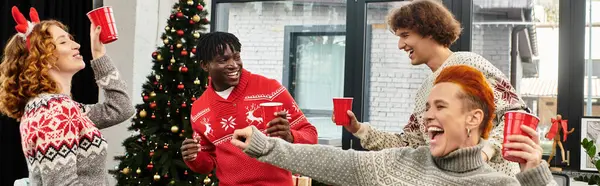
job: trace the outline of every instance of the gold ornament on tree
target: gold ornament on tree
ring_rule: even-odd
[[[178,126],[175,125],[171,127],[171,132],[176,133],[180,130],[179,129]]]
[[[172,32],[176,32],[177,31],[173,28],[172,27],[170,31]]]
[[[165,29],[165,31],[169,32],[171,28],[168,26],[166,26]]]
[[[199,15],[194,15],[192,18],[193,21],[195,22],[199,22],[201,18],[200,17]]]
[[[170,63],[175,63],[177,61],[172,57],[170,61]]]
[[[156,94],[153,90],[150,94],[150,97],[155,97],[156,95]],[[161,76],[156,75],[159,77]],[[156,78],[159,79],[161,78]]]
[[[199,85],[201,83],[199,79],[197,77],[194,81],[194,84]]]
[[[129,167],[127,167],[123,169],[122,172],[123,174],[128,175],[130,172],[131,171]]]
[[[193,5],[195,3],[191,0],[188,0],[187,3],[187,5]]]
[[[193,34],[194,38],[198,39],[200,36],[201,35],[197,32],[194,32]]]
[[[138,166],[138,169],[136,171],[137,174],[141,174],[141,170]]]
[[[157,172],[153,177],[154,181],[159,181],[160,179],[160,174],[159,176]]]
[[[183,47],[182,46],[182,43],[177,43],[176,47],[179,48]]]
[[[211,181],[211,179],[207,177],[205,177],[204,182],[205,184],[209,184]]]
[[[167,38],[166,37],[163,41],[163,42],[165,45],[169,43],[169,39]]]
[[[147,115],[147,113],[144,108],[143,110],[139,112],[139,116],[142,118],[146,117]]]
[[[164,60],[163,59],[162,55],[158,54],[157,56],[157,60],[160,61]]]

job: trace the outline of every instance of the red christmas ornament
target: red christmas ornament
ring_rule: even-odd
[[[187,106],[187,104],[185,102],[181,104],[182,109],[183,108],[186,108]]]
[[[191,52],[194,54],[196,54],[196,48],[194,48],[196,47],[192,48]]]
[[[176,16],[179,18],[182,18],[183,17],[183,13],[181,12],[177,12]]]
[[[151,161],[150,164],[147,165],[147,169],[150,170],[154,169],[153,168],[153,165]]]
[[[143,100],[146,101],[148,101],[149,97],[147,96],[143,96]]]
[[[183,90],[184,89],[184,85],[180,83],[177,87],[178,89]]]
[[[144,141],[147,139],[143,136],[141,136],[141,140]]]
[[[177,34],[180,36],[183,36],[184,35],[184,31],[182,30],[177,30]]]
[[[189,20],[189,23],[193,25],[194,24],[196,23],[192,20]]]
[[[184,172],[184,175],[188,175],[188,171],[186,169]]]
[[[149,155],[151,158],[154,154],[154,151],[150,151]]]
[[[188,72],[188,68],[185,66],[181,67],[180,68],[179,70],[181,71],[179,72],[186,73]]]
[[[174,49],[172,44],[170,47],[171,53],[173,49]]]
[[[166,149],[168,148],[168,144],[166,142],[164,145],[165,150]]]
[[[159,85],[159,90],[163,90],[163,89],[162,85]]]
[[[202,11],[204,7],[202,5],[198,5],[197,8],[198,10]]]
[[[193,97],[192,96],[191,101],[196,101],[196,99],[197,98]]]
[[[154,114],[154,112],[151,117],[151,119],[155,119],[156,117]]]
[[[202,19],[204,23],[209,23],[209,20],[206,18],[204,18]]]
[[[157,104],[155,102],[151,102],[153,103],[150,103],[150,108],[152,109],[156,108]]]
[[[181,51],[181,55],[183,56],[187,56],[188,54],[188,53],[185,49]]]
[[[168,178],[168,174],[166,174],[165,173],[164,178]]]
[[[168,68],[169,71],[172,71],[172,65],[169,65]]]
[[[156,59],[158,55],[158,51],[157,53],[156,51],[152,53],[152,58]]]
[[[156,85],[158,84],[158,81],[154,81],[153,84]]]
[[[171,105],[170,101],[168,101],[167,104],[169,107]]]
[[[176,15],[171,14],[170,17],[170,19],[174,19],[174,16]]]

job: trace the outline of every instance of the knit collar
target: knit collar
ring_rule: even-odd
[[[212,85],[212,81],[209,77],[207,90],[211,95],[211,97],[213,97],[218,100],[230,102],[236,100],[238,97],[243,96],[252,73],[242,68],[240,78],[238,85],[236,85],[227,99],[224,99],[217,94],[216,91]]]
[[[487,143],[485,139],[481,139],[478,145],[472,147],[462,148],[456,150],[443,157],[432,157],[433,160],[438,167],[443,170],[453,172],[459,173],[471,171],[475,169],[479,168],[486,164],[483,159],[481,154],[483,146]]]

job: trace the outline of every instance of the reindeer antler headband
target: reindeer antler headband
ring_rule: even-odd
[[[16,6],[12,6],[12,15],[14,19],[17,24],[15,28],[18,32],[18,36],[22,37],[25,42],[26,40],[26,45],[28,49],[30,45],[29,39],[29,36],[31,33],[35,24],[39,23],[40,21],[38,13],[35,8],[31,7],[30,10],[29,14],[31,21],[27,21],[23,14],[22,14]]]

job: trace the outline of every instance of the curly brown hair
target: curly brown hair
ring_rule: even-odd
[[[438,43],[446,47],[448,47],[457,40],[462,30],[460,23],[456,20],[451,12],[443,5],[439,2],[431,0],[416,0],[390,12],[387,18],[387,23],[393,33],[398,29],[408,29],[416,32],[423,36],[430,36]]]
[[[49,29],[52,26],[57,26],[67,31],[66,25],[54,20],[45,20],[35,25],[29,37],[30,43],[30,48],[28,49],[25,41],[21,36],[15,35],[9,40],[4,50],[2,62],[0,65],[0,103],[0,111],[10,117],[18,120],[22,117],[26,104],[30,98],[33,98],[42,93],[60,93],[60,89],[57,83],[49,76],[49,70],[56,65],[57,58],[54,54],[56,47]]]

